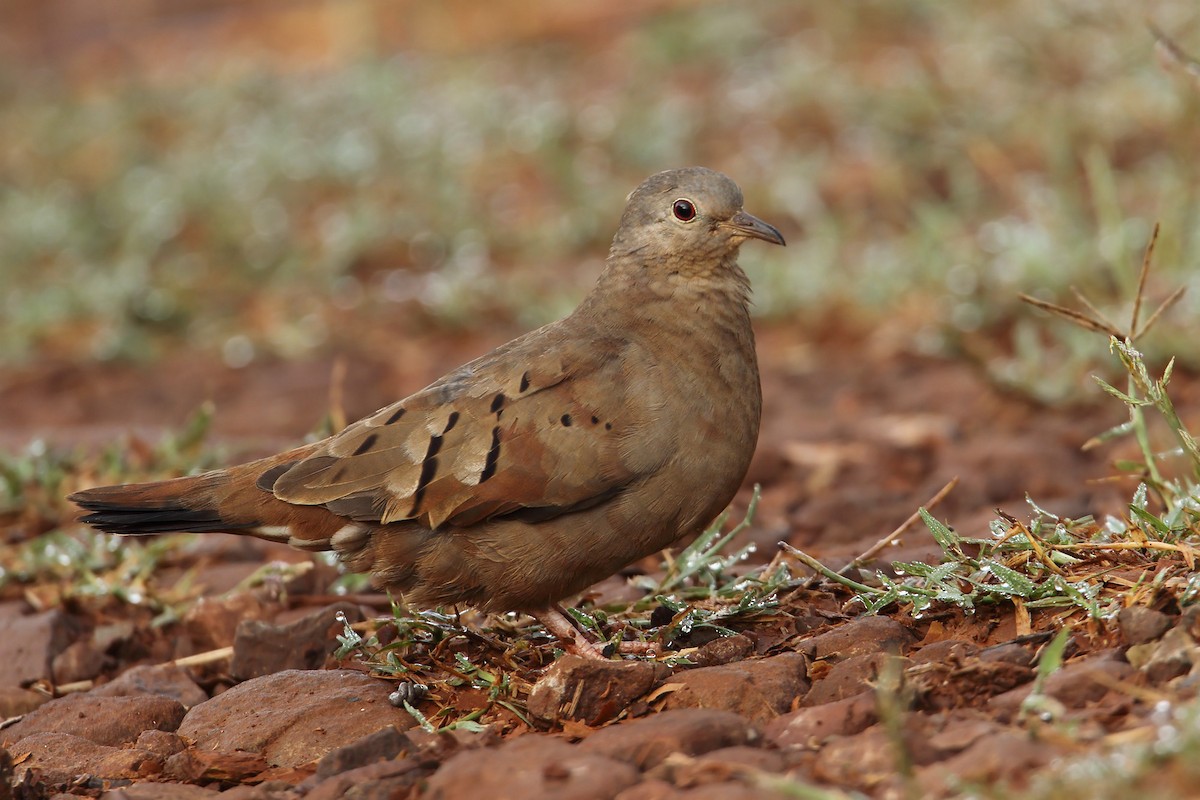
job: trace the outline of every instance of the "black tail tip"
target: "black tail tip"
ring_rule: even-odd
[[[219,512],[211,508],[188,508],[178,498],[151,500],[133,493],[126,487],[112,486],[73,492],[66,498],[88,512],[78,520],[105,533],[127,535],[143,535],[180,532],[193,532],[198,533],[235,530],[245,526],[233,524],[223,520]]]

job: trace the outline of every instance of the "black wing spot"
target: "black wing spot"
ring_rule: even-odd
[[[416,516],[428,485],[431,483],[436,474],[438,465],[437,454],[440,450],[442,443],[442,436],[438,435],[431,438],[423,463],[417,486],[414,495],[414,500],[409,516]]]
[[[259,476],[256,481],[256,487],[264,491],[269,492],[273,491],[273,487],[280,477],[298,462],[296,461],[288,461],[270,468]]]
[[[600,421],[598,417],[594,415],[591,418],[591,423],[594,425],[599,423]]]
[[[394,424],[402,418],[406,412],[405,407],[400,407],[386,420],[385,424],[388,425]]]
[[[605,429],[608,430],[612,430],[613,426],[611,422],[606,422],[605,425]]]
[[[497,464],[500,451],[500,428],[497,426],[493,428],[491,446],[487,454],[484,469],[481,471],[478,483],[481,484],[485,482],[495,475],[497,468]]]
[[[570,427],[572,424],[572,418],[570,414],[563,414],[560,420],[562,425],[565,427]]]
[[[459,411],[455,411],[450,414],[446,427],[444,428],[443,435],[451,430],[456,424],[460,417]]]
[[[530,384],[530,376],[528,371],[523,373],[520,383],[519,391],[523,393],[529,388]]]
[[[505,404],[507,399],[503,393],[498,393],[493,399],[490,408],[491,412],[496,413],[500,412]]]
[[[378,433],[370,433],[360,444],[352,454],[354,456],[360,455],[370,450],[374,445],[378,439]]]

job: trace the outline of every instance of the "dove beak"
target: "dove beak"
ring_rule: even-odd
[[[758,218],[744,211],[739,211],[726,222],[720,223],[722,227],[728,228],[736,235],[748,238],[756,238],[786,247],[784,236],[773,226]]]

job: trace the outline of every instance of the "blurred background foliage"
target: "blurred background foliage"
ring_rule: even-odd
[[[349,346],[358,330],[543,323],[569,310],[598,272],[626,193],[650,172],[697,162],[724,170],[743,185],[749,209],[785,230],[788,249],[747,248],[742,260],[756,285],[757,312],[767,318],[810,318],[832,313],[902,322],[915,347],[944,352],[985,331],[1001,334],[984,356],[1016,372],[1032,312],[1017,305],[1018,291],[1061,299],[1076,285],[1106,309],[1128,301],[1152,224],[1163,223],[1152,294],[1199,280],[1200,88],[1185,67],[1157,56],[1148,18],[1190,51],[1200,51],[1200,6],[1184,0],[1139,4],[1108,0],[1005,0],[984,4],[937,2],[617,2],[594,8],[564,0],[521,2],[152,2],[111,9],[67,0],[13,0],[0,54],[0,361],[152,359],[180,347],[219,357],[232,366]],[[1193,290],[1173,313],[1194,319],[1200,294]]]

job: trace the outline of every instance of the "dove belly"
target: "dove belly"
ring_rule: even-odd
[[[408,599],[422,605],[468,604],[494,611],[538,609],[576,593],[688,535],[699,532],[726,507],[739,488],[755,448],[761,410],[758,374],[753,358],[725,359],[701,348],[670,361],[628,356],[623,384],[631,389],[617,415],[623,465],[639,476],[602,503],[543,521],[499,517],[462,528],[448,527],[422,535],[422,551],[403,574]],[[393,556],[379,561],[394,564],[400,561]]]

